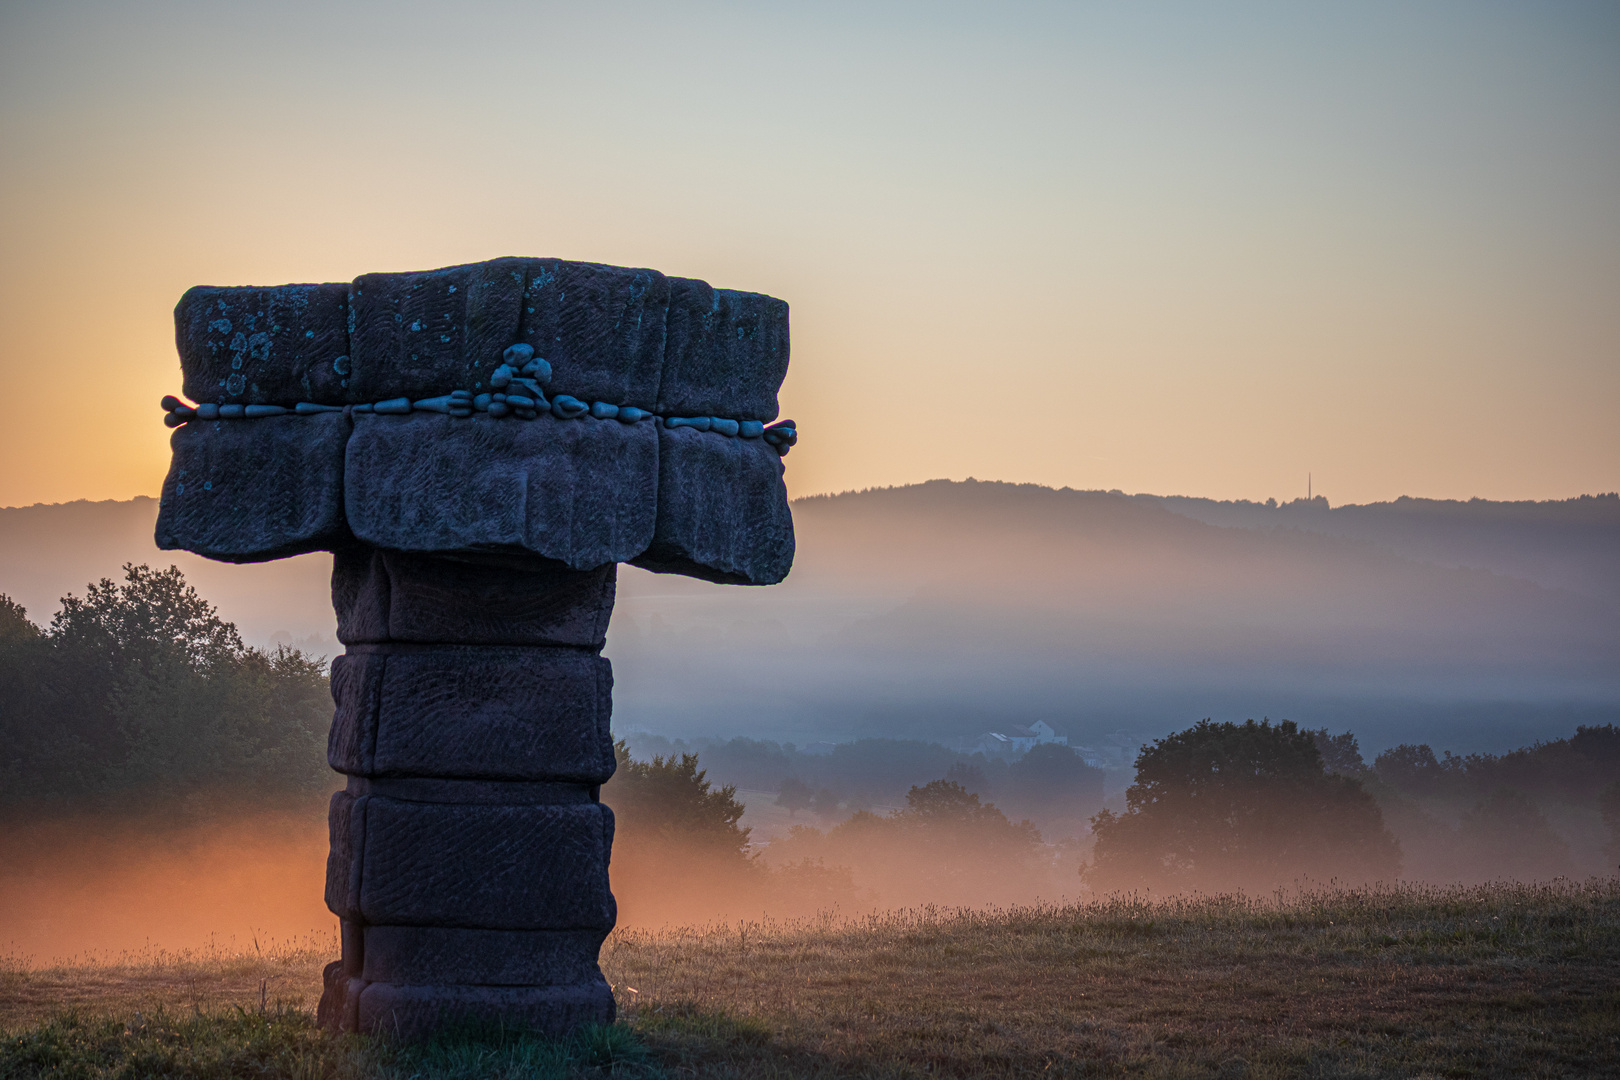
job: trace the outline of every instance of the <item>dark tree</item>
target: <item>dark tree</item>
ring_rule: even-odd
[[[326,729],[332,713],[324,660],[283,648],[271,654],[244,646],[237,631],[188,585],[178,569],[126,565],[122,585],[106,579],[89,587],[84,597],[66,596],[48,630],[41,631],[8,599],[0,608],[0,766],[0,808],[23,812],[147,804],[155,808],[202,807],[228,791],[238,798],[291,793],[315,794],[331,783],[325,760]]]
[[[794,767],[784,747],[774,742],[737,737],[723,742],[716,742],[702,746],[699,751],[709,775],[751,790],[768,790],[793,773]]]
[[[27,618],[26,609],[4,594],[0,594],[0,644],[20,643],[37,641],[42,635],[40,628]]]
[[[989,796],[991,792],[990,782],[982,768],[975,764],[965,761],[957,761],[946,773],[944,779],[958,784],[970,792],[983,796]]]
[[[775,804],[788,809],[791,817],[795,816],[798,810],[807,808],[811,804],[814,794],[810,786],[795,777],[789,777],[781,782]]]
[[[1620,728],[1611,725],[1579,726],[1572,737],[1536,743],[1501,755],[1476,753],[1459,756],[1447,751],[1439,760],[1427,745],[1402,745],[1379,755],[1374,767],[1376,779],[1404,795],[1418,799],[1448,801],[1460,807],[1472,807],[1503,789],[1512,789],[1545,806],[1548,802],[1591,805],[1620,772]]]
[[[960,784],[947,780],[936,780],[922,786],[911,788],[906,797],[907,809],[896,815],[896,820],[906,827],[952,834],[958,840],[971,837],[1021,846],[1039,842],[1039,835],[1028,822],[1012,823],[994,804],[982,803],[979,796],[968,791]]]
[[[1105,811],[1092,818],[1096,843],[1093,860],[1082,874],[1095,888],[1205,889],[1269,889],[1303,879],[1389,880],[1398,874],[1401,853],[1374,800],[1355,779],[1326,772],[1312,733],[1300,731],[1291,721],[1236,724],[1205,721],[1144,748],[1136,761],[1136,780],[1126,793],[1127,809],[1123,815]]]
[[[895,841],[919,862],[919,877],[933,880],[948,895],[953,879],[989,874],[1023,875],[1030,869],[1041,847],[1041,835],[1028,820],[1013,822],[995,805],[983,802],[954,781],[936,780],[907,792],[907,808],[889,818]]]
[[[1009,797],[1004,800],[1017,813],[1071,819],[1077,822],[1096,812],[1103,804],[1103,770],[1088,765],[1075,750],[1063,745],[1048,743],[1035,746],[1009,765]]]
[[[831,787],[856,803],[886,802],[913,786],[944,775],[961,755],[941,745],[916,740],[862,739],[836,745],[830,754],[822,756],[805,755],[799,758],[799,775],[815,787]]]
[[[906,808],[883,816],[861,809],[825,832],[805,825],[791,827],[787,837],[773,841],[770,849],[772,861],[850,868],[861,889],[874,888],[888,903],[950,905],[1008,901],[1011,897],[1060,888],[1052,874],[1052,861],[1035,826],[1027,821],[1011,822],[1001,810],[951,780],[937,780],[909,789]]]
[[[1463,816],[1458,833],[1458,840],[1465,854],[1491,878],[1528,881],[1568,875],[1572,869],[1568,844],[1556,834],[1534,802],[1521,792],[1504,788],[1492,793]]]
[[[62,607],[51,623],[51,637],[62,649],[79,651],[81,660],[93,658],[114,669],[138,668],[150,673],[165,664],[180,664],[198,671],[225,667],[246,652],[235,626],[219,618],[215,609],[187,584],[177,566],[156,572],[147,566],[125,565],[126,582],[119,586],[107,578],[90,586],[83,601],[71,595],[61,599]]]
[[[618,769],[602,791],[602,800],[613,808],[623,833],[644,844],[678,845],[685,852],[692,851],[745,858],[751,830],[738,824],[746,808],[736,799],[734,785],[713,789],[695,754],[653,758],[650,762],[633,761],[623,739],[614,743]]]
[[[1439,791],[1443,779],[1444,767],[1428,744],[1402,744],[1379,754],[1374,763],[1373,769],[1379,779],[1404,794],[1415,796],[1431,795]]]
[[[816,791],[810,800],[809,807],[818,816],[826,819],[835,818],[839,814],[840,800],[838,795],[830,789],[825,787]]]
[[[1332,736],[1325,727],[1311,732],[1318,750],[1322,757],[1325,770],[1330,773],[1336,773],[1354,777],[1362,774],[1367,767],[1360,751],[1358,741],[1354,734],[1348,731]]]

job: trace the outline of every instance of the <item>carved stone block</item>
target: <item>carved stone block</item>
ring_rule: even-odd
[[[349,400],[360,403],[406,397],[415,400],[445,394],[457,389],[484,390],[506,347],[518,340],[525,283],[525,259],[508,258],[423,272],[366,274],[353,280],[350,303],[353,319]]]
[[[347,542],[348,531],[343,511],[344,453],[351,425],[341,413],[309,417],[281,416],[249,420],[194,421],[176,429],[171,436],[172,460],[161,494],[155,541],[161,550],[183,549],[218,559],[236,562],[259,561],[326,548]]]
[[[608,564],[583,573],[533,558],[505,560],[472,552],[462,559],[432,557],[349,546],[334,551],[333,600],[337,615],[339,640],[348,645],[390,642],[437,644],[566,646],[596,650],[603,646],[616,592],[616,565]]]
[[[329,763],[341,773],[374,777],[410,776],[492,780],[565,781],[600,786],[615,769],[610,728],[612,675],[609,660],[576,648],[436,647],[402,652],[352,652],[334,661],[332,683],[336,709],[329,744]]]
[[[607,931],[599,928],[527,931],[516,931],[404,926],[369,926],[364,929],[363,977],[366,981],[411,985],[438,983],[465,985],[520,986],[570,985],[601,978],[597,957]]]
[[[719,437],[689,428],[660,429],[659,525],[648,551],[628,561],[639,567],[732,584],[773,584],[782,580],[790,570],[795,550],[793,523],[782,478],[782,458],[762,440]]]
[[[654,424],[589,419],[560,420],[546,414],[533,421],[498,420],[484,415],[461,419],[431,412],[402,416],[357,416],[345,473],[348,523],[362,542],[384,548],[420,552],[508,551],[533,553],[579,570],[637,556],[652,540],[657,506],[658,446]]]
[[[761,294],[714,288],[700,280],[671,278],[667,340],[656,413],[675,416],[712,416],[771,422],[778,414],[777,391],[786,374],[789,358],[788,306],[784,301]]]
[[[658,271],[551,259],[529,259],[520,338],[551,364],[554,375],[548,391],[589,402],[600,401],[652,410],[656,404],[665,352],[666,316],[669,299],[669,281]]]
[[[167,400],[175,454],[157,522],[159,545],[239,562],[330,549],[339,637],[350,650],[333,664],[330,763],[350,778],[330,802],[326,902],[341,919],[343,960],[328,966],[318,1017],[327,1028],[420,1037],[451,1026],[527,1026],[554,1034],[614,1018],[613,999],[595,958],[617,915],[607,876],[615,820],[597,790],[613,771],[610,664],[601,657],[620,561],[723,582],[763,584],[782,579],[794,553],[780,457],[758,434],[777,413],[776,393],[788,363],[787,304],[641,269],[526,257],[412,273],[363,275],[350,284],[190,290],[176,309],[176,335],[192,407]],[[481,398],[507,355],[550,399],[546,408]]]
[[[598,803],[526,806],[421,803],[376,796],[353,797],[342,791],[332,801],[327,903],[334,913],[368,926],[383,924],[518,930],[611,928],[617,913],[607,877],[613,827],[611,810]]]
[[[447,1028],[483,1029],[497,1023],[504,1028],[521,1026],[557,1037],[584,1025],[612,1023],[616,1013],[610,987],[600,978],[592,982],[563,986],[517,987],[444,986],[401,986],[388,983],[368,983],[360,993],[356,1011],[358,1029],[411,1040]]]
[[[347,399],[344,383],[348,345],[348,283],[331,283],[258,287],[195,287],[185,292],[175,310],[176,341],[184,377],[183,392],[195,402],[257,404],[291,404],[301,401],[339,405]]]

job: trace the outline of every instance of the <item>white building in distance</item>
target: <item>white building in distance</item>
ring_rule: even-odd
[[[985,732],[968,752],[979,752],[991,756],[1012,756],[1022,754],[1037,745],[1048,743],[1068,746],[1068,736],[1060,735],[1044,721],[1038,720],[1026,727],[1020,726],[1009,727],[1003,732]]]

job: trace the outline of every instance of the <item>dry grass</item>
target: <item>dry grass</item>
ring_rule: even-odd
[[[16,1031],[68,1011],[87,1016],[130,1016],[166,1010],[193,1014],[237,1007],[258,1011],[277,1001],[296,1009],[313,1009],[320,995],[322,967],[338,954],[336,934],[257,943],[247,952],[222,948],[176,951],[152,949],[109,956],[89,956],[36,968],[15,957],[0,957],[0,1031]]]
[[[1451,889],[1315,890],[1260,902],[1231,897],[1109,901],[1071,907],[981,912],[900,912],[844,924],[731,926],[679,933],[614,935],[603,963],[627,1003],[624,1018],[674,1062],[750,1075],[859,1073],[980,1076],[1129,1074],[1153,1076],[1581,1076],[1620,1073],[1620,881]],[[728,1023],[742,1034],[721,1046],[713,1036]]]
[[[604,952],[603,966],[619,995],[623,1023],[643,1054],[551,1056],[546,1068],[502,1050],[465,1075],[617,1073],[722,1076],[1388,1076],[1575,1077],[1620,1075],[1620,880],[1450,889],[1317,890],[1261,901],[1230,897],[1101,902],[1077,906],[980,912],[911,911],[846,921],[738,924],[680,931],[615,933]],[[237,1004],[257,1008],[261,979],[269,996],[313,1002],[323,952],[272,958],[152,958],[152,963],[6,972],[0,985],[0,1023],[38,1042],[39,1020],[61,1004],[126,1016],[143,1001],[187,1010]],[[394,1075],[401,1059],[356,1058],[352,1042],[313,1039],[308,1076]],[[413,1075],[462,1075],[461,1069],[417,1063]],[[239,1075],[173,1069],[169,1075]]]

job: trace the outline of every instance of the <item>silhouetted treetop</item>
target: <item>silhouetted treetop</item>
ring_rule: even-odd
[[[35,640],[41,636],[41,629],[27,618],[26,609],[4,594],[0,594],[0,643]]]
[[[270,653],[244,646],[236,629],[190,587],[179,570],[127,565],[122,585],[106,579],[90,585],[84,597],[66,596],[47,630],[41,631],[14,602],[0,597],[0,680],[8,690],[0,696],[0,809],[19,813],[69,808],[81,811],[137,802],[159,806],[201,808],[223,790],[259,795],[274,792],[314,793],[331,783],[324,752],[331,707],[324,661],[284,647]]]
[[[1327,773],[1313,733],[1299,730],[1293,722],[1214,723],[1208,720],[1145,747],[1138,756],[1136,780],[1126,792],[1126,813],[1102,812],[1092,819],[1097,844],[1085,878],[1098,888],[1271,888],[1301,878],[1393,879],[1399,868],[1399,849],[1372,797],[1351,777]]]
[[[735,786],[713,787],[698,764],[698,755],[687,753],[640,762],[633,760],[625,740],[615,741],[617,766],[614,776],[604,788],[602,799],[635,831],[640,842],[658,842],[741,857],[745,855],[751,830],[739,824],[745,808],[736,798]]]
[[[1478,801],[1505,787],[1534,796],[1581,804],[1593,798],[1620,774],[1620,727],[1608,724],[1599,726],[1580,726],[1570,738],[1541,742],[1500,755],[1486,754],[1455,755],[1448,751],[1439,759],[1427,744],[1403,744],[1379,754],[1372,769],[1379,781],[1410,797]]]
[[[1360,751],[1358,740],[1352,732],[1346,731],[1338,735],[1331,735],[1325,727],[1311,732],[1327,772],[1355,776],[1360,775],[1367,767]]]

